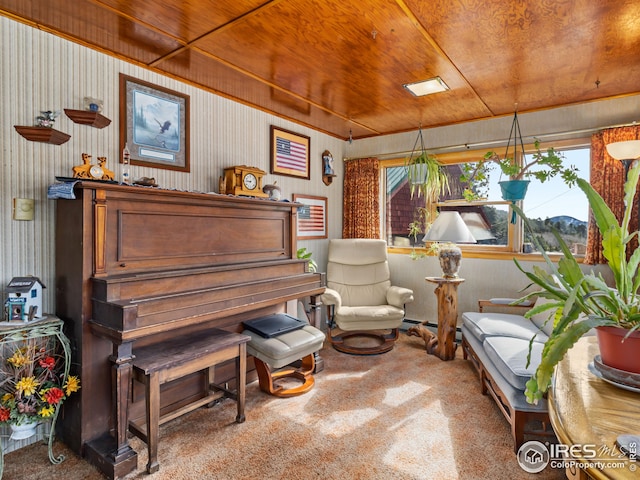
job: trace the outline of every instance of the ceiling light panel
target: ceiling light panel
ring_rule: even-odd
[[[438,76],[426,80],[407,84],[405,84],[402,86],[415,96],[423,96],[445,91],[449,90],[449,88],[441,78]]]

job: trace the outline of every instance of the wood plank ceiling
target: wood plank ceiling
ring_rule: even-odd
[[[640,3],[636,0],[455,0],[29,0],[0,0],[1,14],[146,67],[339,138],[361,138],[512,114],[516,106],[522,112],[640,93]],[[413,97],[402,85],[438,75],[451,90],[426,97]]]

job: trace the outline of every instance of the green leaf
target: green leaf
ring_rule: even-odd
[[[585,179],[578,179],[577,182],[578,186],[583,190],[586,195],[592,212],[601,233],[606,231],[613,227],[618,227],[618,222],[615,216],[604,200],[602,198]]]
[[[569,349],[589,330],[598,326],[610,324],[610,320],[591,317],[582,321],[576,322],[568,326],[566,330],[556,336],[549,337],[543,348],[542,357],[541,361],[535,373],[526,385],[525,395],[528,402],[537,404],[549,387],[555,366],[564,356]]]

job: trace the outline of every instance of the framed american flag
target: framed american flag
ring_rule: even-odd
[[[301,204],[297,212],[297,239],[324,239],[328,237],[327,230],[328,223],[327,218],[327,197],[312,196],[300,194],[293,194],[293,201]]]
[[[271,173],[296,177],[310,179],[310,137],[297,134],[271,125]]]

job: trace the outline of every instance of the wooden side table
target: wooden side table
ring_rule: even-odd
[[[455,353],[457,346],[455,342],[455,338],[457,326],[457,287],[466,280],[461,278],[425,277],[426,281],[437,285],[435,292],[438,303],[438,323],[437,336],[421,325],[410,328],[407,333],[410,335],[421,336],[424,340],[427,353],[436,355],[443,360],[451,360],[455,358]]]

